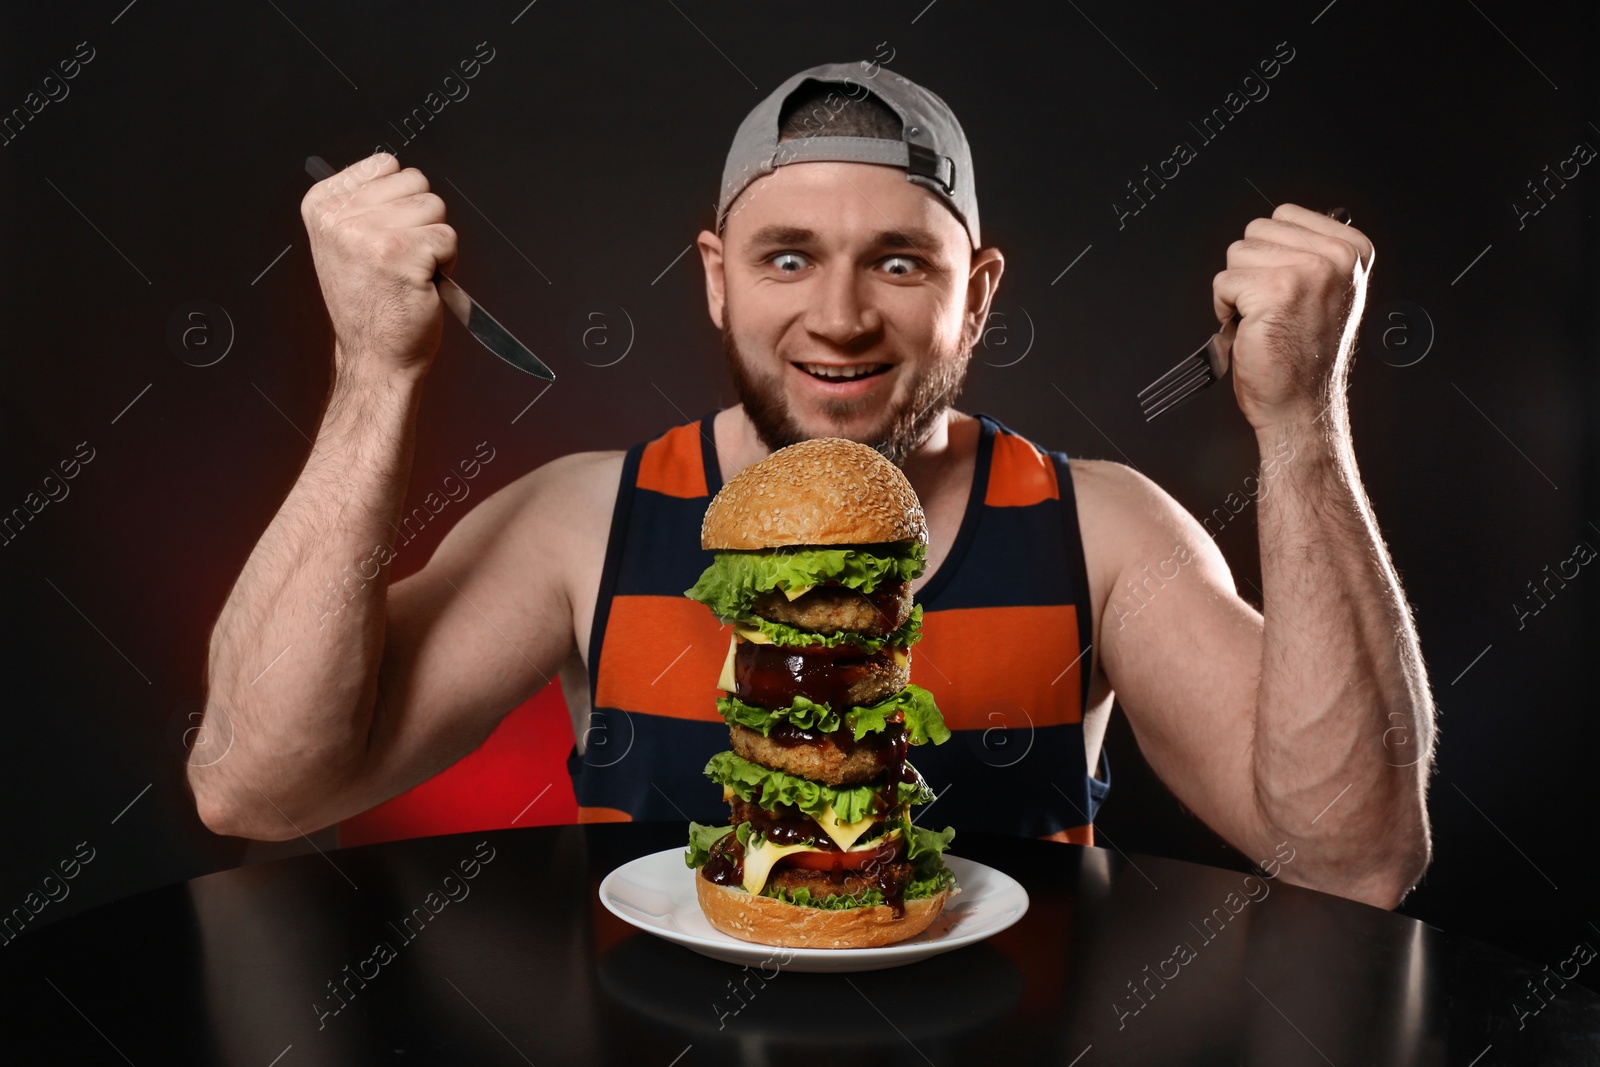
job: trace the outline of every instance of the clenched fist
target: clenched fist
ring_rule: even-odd
[[[1241,408],[1256,431],[1289,421],[1314,420],[1342,387],[1375,253],[1372,244],[1361,231],[1305,208],[1286,203],[1278,206],[1270,218],[1251,221],[1243,238],[1228,247],[1227,268],[1213,279],[1214,309],[1220,321],[1227,324],[1237,310],[1241,317],[1232,351],[1235,394]]]
[[[432,279],[436,271],[453,265],[457,252],[457,233],[445,223],[445,206],[417,168],[401,169],[395,156],[379,152],[312,186],[300,205],[315,266],[336,339],[336,363],[339,374],[369,375],[394,373],[425,374],[439,345],[444,308]]]

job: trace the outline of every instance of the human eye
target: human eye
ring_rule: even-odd
[[[768,261],[781,272],[792,274],[797,273],[805,267],[806,263],[805,257],[793,252],[781,252],[769,257]]]
[[[920,267],[919,261],[912,257],[903,255],[893,255],[884,260],[882,264],[886,272],[896,276],[902,276],[911,274],[917,271]]]

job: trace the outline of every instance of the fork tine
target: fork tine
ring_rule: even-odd
[[[1163,406],[1170,400],[1176,397],[1186,396],[1196,388],[1204,385],[1215,379],[1209,365],[1202,365],[1192,371],[1191,375],[1171,383],[1160,391],[1145,398],[1141,403],[1142,409],[1146,411]]]
[[[1167,411],[1179,406],[1190,397],[1189,393],[1175,395],[1171,400],[1156,406],[1145,414],[1145,422],[1150,423]]]
[[[1169,401],[1157,406],[1145,415],[1145,422],[1150,423],[1162,414],[1171,409],[1181,405],[1184,400],[1188,399],[1189,394],[1179,394]]]
[[[1198,366],[1200,361],[1192,356],[1185,359],[1139,392],[1138,396],[1142,398],[1159,392],[1176,382],[1189,376]]]
[[[1206,372],[1188,381],[1186,385],[1168,394],[1164,399],[1152,403],[1146,414],[1146,422],[1151,421],[1161,414],[1182,403],[1194,394],[1207,388],[1217,380],[1210,372],[1208,367]]]
[[[1216,381],[1216,374],[1211,373],[1210,365],[1198,366],[1188,378],[1180,379],[1156,394],[1144,398],[1144,406],[1150,408],[1167,402],[1177,395],[1186,395],[1196,387],[1210,386],[1211,382]]]
[[[1172,410],[1188,400],[1203,389],[1209,389],[1216,379],[1207,377],[1199,379],[1181,392],[1171,395],[1159,405],[1155,406],[1155,410],[1144,416],[1144,421],[1149,422],[1157,416]]]
[[[1201,366],[1207,366],[1209,361],[1205,358],[1205,348],[1199,352],[1187,357],[1166,373],[1137,394],[1141,398],[1162,390],[1177,380],[1187,378],[1196,369]]]
[[[1180,392],[1191,386],[1196,381],[1213,374],[1208,364],[1202,363],[1191,368],[1185,376],[1173,379],[1160,389],[1144,397],[1141,402],[1141,406],[1146,408],[1159,404],[1175,392]]]

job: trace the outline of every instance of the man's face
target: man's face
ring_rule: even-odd
[[[959,391],[999,273],[999,254],[987,251],[974,258],[964,226],[930,192],[908,181],[902,169],[872,164],[809,161],[781,167],[744,190],[734,204],[723,233],[720,258],[706,254],[712,314],[720,319],[725,353],[746,412],[769,449],[818,436],[840,436],[872,445],[897,463],[921,443]]]

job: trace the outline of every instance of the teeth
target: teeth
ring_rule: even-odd
[[[880,364],[844,366],[811,363],[801,365],[807,372],[820,377],[845,380],[851,379],[880,370],[886,365]]]

